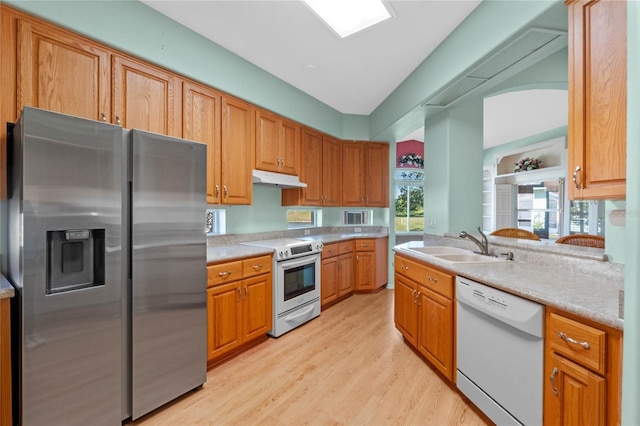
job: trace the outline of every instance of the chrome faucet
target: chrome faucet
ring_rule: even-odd
[[[489,244],[486,235],[482,232],[479,226],[477,229],[481,236],[482,242],[473,236],[469,234],[465,231],[461,231],[459,235],[460,238],[467,238],[476,244],[480,249],[480,253],[484,255],[489,255]]]

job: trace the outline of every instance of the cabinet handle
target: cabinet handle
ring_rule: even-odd
[[[414,289],[412,292],[412,295],[413,303],[417,303],[416,296],[417,290]]]
[[[242,298],[242,292],[240,288],[241,287],[237,287],[236,289],[238,294],[237,301],[237,302],[241,302]]]
[[[367,247],[370,245],[368,244],[362,244],[361,242],[360,247]]]
[[[261,268],[262,270],[263,265],[261,264],[257,264],[259,265],[253,265],[252,268],[256,271],[260,270]]]
[[[246,300],[248,296],[248,288],[246,285],[244,288],[245,298],[244,296],[245,300]]]
[[[227,277],[233,272],[229,271],[218,272],[219,277]]]
[[[356,256],[356,262],[359,262],[359,256]]]
[[[590,347],[589,343],[585,341],[581,342],[578,341],[568,336],[562,332],[557,333],[561,339],[571,344],[578,345],[582,347],[587,350],[591,348]]]
[[[116,124],[121,125],[121,121],[118,115],[116,115]]]
[[[101,121],[106,122],[107,120],[106,114],[103,111],[101,114]]]
[[[428,276],[428,281],[436,283],[438,282],[438,279],[437,278],[433,278],[430,276]]]
[[[218,197],[219,195],[219,186],[217,183],[215,186],[215,197]]]
[[[409,267],[403,264],[402,266],[401,264],[401,268],[404,272],[405,271],[409,270]]]
[[[224,197],[225,198],[227,198],[228,194],[228,187],[225,185],[223,185]]]
[[[557,396],[559,394],[558,390],[555,385],[555,376],[557,375],[558,371],[557,367],[554,367],[551,374],[550,379],[551,388],[553,393],[553,394]]]
[[[421,294],[420,290],[419,292],[418,290],[416,297],[416,302],[418,306],[421,306],[420,298]]]
[[[580,171],[581,171],[581,167],[580,166],[576,166],[575,170],[574,170],[572,179],[574,183],[576,189],[581,189],[581,183],[580,185],[577,181],[577,176]]]

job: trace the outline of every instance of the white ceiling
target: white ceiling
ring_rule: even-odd
[[[145,4],[227,49],[342,113],[368,115],[479,5],[482,0],[388,0],[395,17],[341,40],[299,0],[140,0]]]

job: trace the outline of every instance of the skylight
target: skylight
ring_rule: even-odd
[[[305,4],[337,34],[342,38],[344,38],[357,32],[381,22],[391,17],[390,12],[381,0],[302,0]]]

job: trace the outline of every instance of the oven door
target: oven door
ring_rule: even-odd
[[[278,262],[276,265],[276,277],[274,284],[276,315],[282,314],[320,297],[320,254],[313,254],[315,255],[306,256],[295,259]]]

